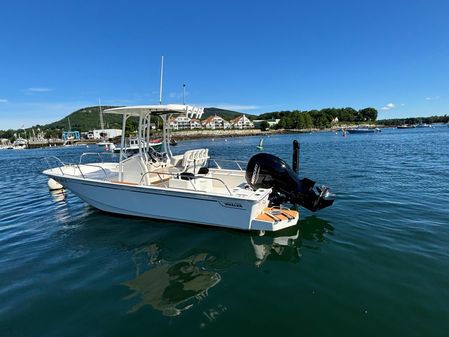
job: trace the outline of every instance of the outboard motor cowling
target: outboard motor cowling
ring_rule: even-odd
[[[255,155],[249,160],[246,171],[246,180],[249,185],[255,189],[262,188],[271,188],[273,191],[270,196],[270,203],[275,204],[288,203],[300,205],[312,211],[315,211],[332,205],[333,200],[324,199],[327,193],[327,188],[317,189],[318,194],[313,190],[315,182],[306,178],[300,179],[285,161],[273,155],[265,153],[260,153]]]

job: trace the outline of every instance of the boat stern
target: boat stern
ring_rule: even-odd
[[[277,231],[296,225],[299,219],[299,212],[297,211],[284,208],[274,207],[267,207],[262,210],[263,211],[251,220],[250,230],[270,231]]]

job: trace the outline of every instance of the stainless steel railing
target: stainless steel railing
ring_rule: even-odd
[[[93,164],[93,163],[80,164],[68,163],[64,163],[62,160],[55,156],[48,156],[50,157],[45,157],[44,160],[46,161],[49,168],[52,168],[50,164],[49,159],[53,159],[60,163],[61,165],[57,167],[60,171],[63,176],[68,175],[72,176],[76,176],[78,175],[67,173],[69,172],[64,172],[63,168],[65,168],[69,167],[75,169],[73,170],[77,169],[80,173],[82,178],[86,180],[86,176],[83,172],[80,166],[80,165],[87,166],[96,167],[100,169],[103,173],[105,177],[105,180],[110,181],[110,180],[109,176],[107,172],[102,166]],[[80,160],[81,162],[81,157]]]
[[[243,161],[235,160],[214,159],[210,158],[209,161],[209,166],[211,162],[212,163],[215,164],[216,168],[221,169],[224,167],[223,163],[227,164],[228,163],[234,164],[240,171],[244,171],[246,168],[247,162]],[[221,163],[222,165],[219,164]]]
[[[115,155],[114,153],[106,152],[87,152],[82,154],[81,153],[78,164],[82,164],[82,160],[84,157],[91,156],[97,156],[101,162],[102,163],[104,163],[103,155],[109,155],[113,156]]]

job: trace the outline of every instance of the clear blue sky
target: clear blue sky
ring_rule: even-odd
[[[315,108],[351,106],[357,108],[372,106],[379,110],[379,118],[449,114],[449,3],[445,1],[382,1],[281,1],[95,1],[15,1],[2,1],[0,16],[0,129],[15,128],[54,121],[81,107],[97,104],[99,97],[104,104],[115,105],[149,104],[158,102],[160,56],[165,56],[164,102],[182,102],[182,84],[187,83],[187,103],[223,107],[250,113],[295,109],[307,110]]]

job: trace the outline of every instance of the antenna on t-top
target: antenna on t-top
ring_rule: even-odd
[[[161,60],[161,64],[160,81],[160,106],[162,103],[162,98],[163,82],[163,70],[164,58],[162,55]]]
[[[185,105],[185,90],[186,84],[183,84],[183,105]]]

